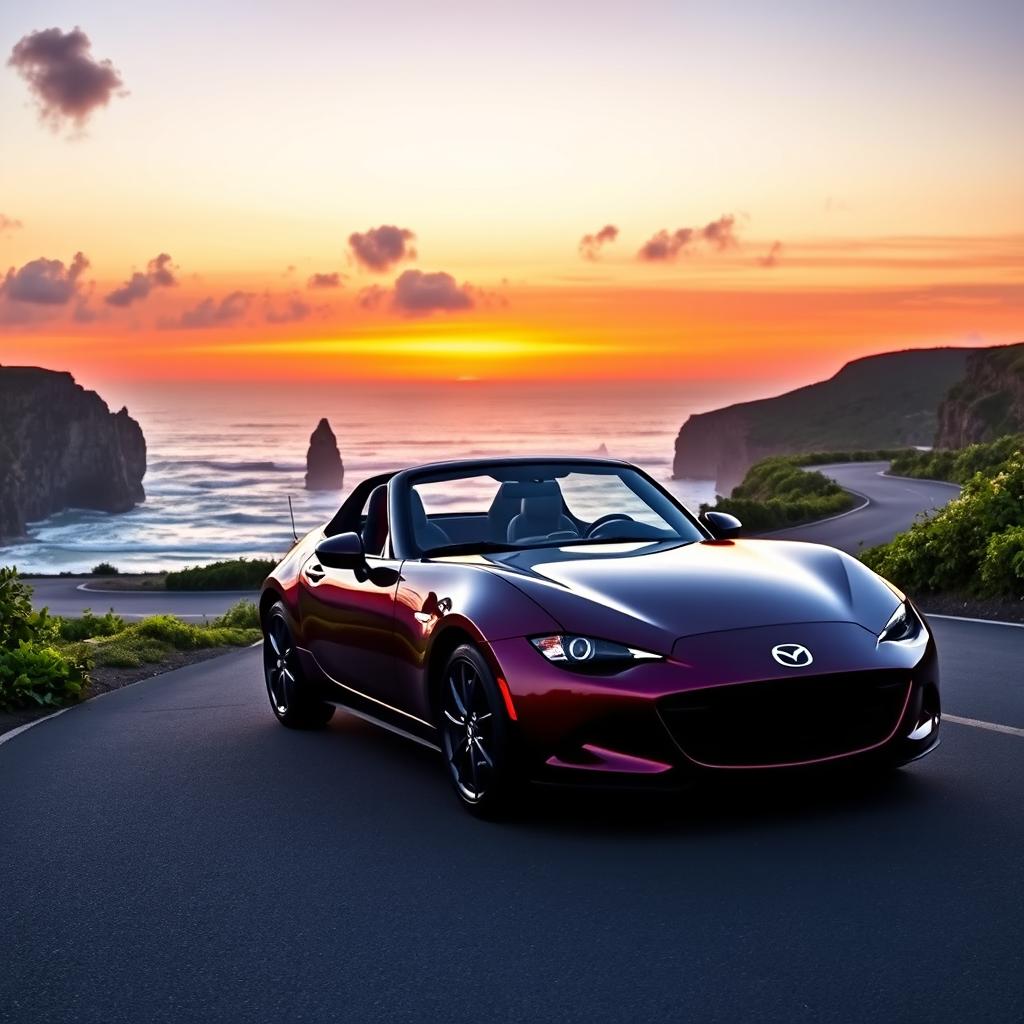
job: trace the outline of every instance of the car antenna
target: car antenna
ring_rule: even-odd
[[[293,535],[293,540],[297,542],[298,538],[295,523],[292,499],[290,493],[287,497],[291,522],[291,526]]]

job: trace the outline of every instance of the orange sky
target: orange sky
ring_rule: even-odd
[[[114,2],[91,5],[78,60],[111,62],[106,91],[84,97],[41,95],[30,76],[47,66],[20,58],[4,69],[0,100],[0,274],[0,361],[67,368],[93,381],[526,378],[763,379],[767,389],[832,373],[847,357],[899,347],[1024,341],[1024,137],[1008,127],[1019,122],[1024,73],[1016,48],[1024,20],[1011,5],[857,5],[857,11],[737,3],[726,12],[666,3],[521,4],[514,13],[451,2],[430,9],[396,0],[372,7],[302,1],[287,8],[216,1],[156,12]],[[68,33],[80,16],[60,2],[0,12],[0,46],[6,51],[51,24]],[[350,235],[376,242],[383,224],[405,229],[398,251],[367,263]],[[581,239],[614,225],[605,243],[581,252]],[[336,288],[311,288],[313,275],[338,275]],[[68,277],[77,251],[90,265]]]

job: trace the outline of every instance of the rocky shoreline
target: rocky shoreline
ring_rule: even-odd
[[[27,522],[41,519],[67,508],[80,508],[124,513],[145,500],[146,444],[141,428],[124,407],[114,414],[98,394],[77,384],[71,374],[34,367],[0,366],[0,541],[23,539]]]

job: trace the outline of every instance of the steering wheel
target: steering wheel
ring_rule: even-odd
[[[587,529],[584,536],[589,539],[594,536],[598,530],[606,524],[616,521],[622,521],[635,522],[630,515],[619,513],[613,513],[601,516],[591,524]]]

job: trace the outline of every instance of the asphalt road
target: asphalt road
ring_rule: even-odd
[[[910,526],[918,515],[940,508],[957,495],[960,489],[957,485],[942,482],[885,476],[888,462],[824,464],[813,468],[836,480],[843,487],[868,500],[868,505],[839,517],[771,534],[773,538],[806,540],[830,545],[854,553],[862,548],[884,543]]]
[[[244,651],[140,683],[73,709],[0,745],[0,1022],[323,1021],[529,1021],[858,1022],[1024,1021],[1024,628],[936,619],[947,715],[1018,730],[1012,733],[946,720],[940,749],[886,781],[768,781],[686,796],[646,798],[542,790],[518,820],[500,825],[477,822],[457,807],[437,755],[341,713],[323,733],[297,733],[279,727],[267,706],[257,650]]]
[[[106,591],[94,589],[92,584],[79,578],[41,578],[26,580],[33,587],[33,603],[36,608],[46,606],[54,615],[79,616],[87,608],[99,614],[111,609],[126,618],[136,618],[156,614],[170,613],[189,620],[217,617],[241,599],[256,600],[256,591],[211,592],[131,591]]]
[[[456,805],[436,755],[340,713],[323,734],[281,729],[267,707],[256,650],[160,676],[75,708],[0,745],[0,892],[0,1020],[13,1022],[312,1021],[579,1021],[820,1022],[1019,1021],[1024,1018],[1024,738],[947,722],[940,750],[885,783],[771,784],[692,796],[645,799],[545,791],[519,821],[498,825],[476,822]],[[1024,629],[937,620],[949,713],[1024,726],[1024,692],[1019,676]]]

